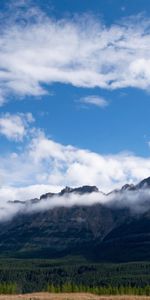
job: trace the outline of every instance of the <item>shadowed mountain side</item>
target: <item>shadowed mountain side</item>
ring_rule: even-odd
[[[109,208],[107,208],[99,204],[96,204],[92,206],[74,206],[70,208],[61,207],[48,210],[48,211],[21,215],[17,215],[12,221],[2,223],[0,227],[0,253],[11,256],[12,255],[22,256],[43,257],[55,257],[70,254],[84,254],[93,247],[94,241],[97,239],[101,241],[116,225],[116,224],[120,222],[118,216]]]
[[[94,253],[98,261],[120,262],[139,261],[150,261],[150,218],[143,215],[141,217],[136,219],[132,218],[128,221],[124,222],[119,226],[115,228],[106,236],[102,242],[98,242],[94,249]]]

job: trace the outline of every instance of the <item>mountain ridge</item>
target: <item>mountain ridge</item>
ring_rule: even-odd
[[[56,196],[62,196],[70,194],[77,194],[82,195],[88,193],[86,194],[96,193],[100,193],[107,196],[113,193],[118,193],[125,191],[137,191],[135,190],[150,188],[150,177],[148,177],[144,179],[137,184],[136,185],[132,184],[128,184],[128,183],[124,185],[119,189],[116,189],[111,191],[107,193],[105,193],[102,191],[100,191],[98,187],[94,185],[85,185],[77,187],[71,187],[67,186],[60,191],[61,192],[55,193],[49,192],[41,195],[39,198],[35,198],[22,201],[18,199],[16,200],[9,200],[9,203],[24,203],[27,201],[37,202],[44,199],[49,198]]]
[[[24,211],[24,205],[27,201],[19,202],[17,200],[11,203],[15,205],[21,205],[22,209],[11,219],[0,222],[0,257],[35,258],[54,258],[63,257],[67,255],[81,255],[93,261],[97,260],[102,262],[109,261],[113,262],[124,261],[150,260],[150,198],[149,194],[150,182],[150,176],[136,185],[124,185],[120,190],[114,191],[105,195],[106,197],[113,197],[114,201],[109,205],[102,203],[94,203],[89,205],[87,200],[84,205],[79,203],[68,206],[62,205],[54,206],[50,208],[48,207],[43,210],[34,210]],[[40,196],[42,197],[29,200],[34,206],[48,199],[55,197],[62,199],[67,196],[74,195],[78,198],[84,196],[85,199],[93,194],[98,196],[104,194],[94,186],[83,186],[78,188],[71,188],[67,187],[58,193],[47,193]],[[147,197],[140,200],[143,206],[147,205],[146,210],[134,213],[127,204],[129,195],[132,195],[131,199],[135,199],[133,196],[138,194],[139,190],[139,197],[145,197],[145,191],[148,191]],[[116,203],[121,194],[121,199],[120,203],[125,203],[125,206],[117,206]]]

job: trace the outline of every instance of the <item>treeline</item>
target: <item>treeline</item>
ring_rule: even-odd
[[[59,285],[55,286],[52,284],[48,284],[47,289],[48,292],[51,293],[74,293],[78,292],[80,293],[84,292],[87,293],[91,293],[99,295],[143,295],[150,296],[150,286],[141,287],[133,286],[135,287],[127,286],[123,286],[115,287],[108,285],[110,286],[99,287],[97,286],[93,287],[81,285],[76,285],[73,283],[72,283],[69,282],[62,285]]]
[[[34,259],[28,260],[6,259],[0,259],[0,282],[2,286],[0,288],[0,293],[15,293],[16,290],[19,293],[23,293],[38,292],[47,290],[47,286],[50,282],[49,291],[57,292],[66,291],[78,292],[82,291],[93,292],[100,294],[138,294],[149,295],[150,277],[150,263],[146,262],[117,264],[110,264],[105,263],[103,264],[78,261],[73,258],[70,261],[68,257],[63,260],[40,260]]]

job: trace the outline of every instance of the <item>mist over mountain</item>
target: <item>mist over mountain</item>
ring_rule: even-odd
[[[136,185],[130,184],[126,184],[120,189],[114,190],[106,194],[101,191],[95,186],[87,186],[89,185],[73,188],[67,186],[58,193],[50,192],[41,195],[40,198],[35,198],[22,201],[22,200],[17,199],[13,201],[8,201],[1,199],[0,214],[0,222],[12,219],[15,215],[22,214],[27,214],[45,211],[58,207],[65,207],[67,208],[75,206],[92,206],[95,204],[100,204],[106,207],[114,208],[118,209],[123,208],[129,209],[132,213],[139,214],[145,212],[149,209],[150,203],[150,177],[145,179]]]
[[[41,195],[41,197],[24,201],[17,200],[13,201],[1,202],[0,217],[0,256],[13,257],[35,257],[46,258],[62,257],[68,255],[82,255],[91,260],[108,261],[120,261],[143,260],[150,259],[150,177],[135,185],[126,184],[122,188],[106,194],[98,190],[97,186],[84,186],[76,188],[66,187],[58,193],[49,193]]]

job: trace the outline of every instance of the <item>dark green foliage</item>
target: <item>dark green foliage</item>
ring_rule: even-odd
[[[89,292],[94,292],[98,294],[143,294],[150,295],[150,263],[148,262],[135,263],[107,264],[92,263],[84,260],[80,257],[76,258],[67,257],[66,259],[60,260],[17,260],[12,259],[6,260],[0,260],[0,293],[4,292],[5,290],[10,293],[20,292],[22,293],[43,291],[48,289],[49,291],[58,292]]]

